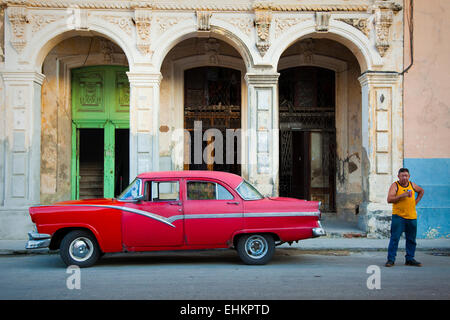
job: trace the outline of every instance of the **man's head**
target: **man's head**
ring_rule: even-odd
[[[400,168],[398,172],[398,176],[400,184],[404,185],[408,183],[410,177],[409,170],[406,168]]]

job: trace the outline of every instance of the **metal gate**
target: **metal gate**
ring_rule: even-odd
[[[190,145],[184,144],[190,151],[190,162],[184,165],[184,169],[197,170],[213,170],[230,172],[240,175],[241,169],[238,149],[240,146],[240,136],[235,135],[229,138],[234,140],[232,144],[234,146],[232,150],[227,150],[227,138],[226,129],[236,130],[241,128],[241,75],[239,71],[233,69],[218,67],[201,67],[185,70],[184,81],[185,85],[184,114],[184,124],[185,128],[190,134]],[[203,136],[208,129],[216,129],[221,132],[222,139],[222,158],[213,163],[207,161],[202,157],[201,163],[196,163],[194,155],[195,150],[194,131],[196,121],[201,121],[202,149],[202,153],[208,145],[215,142],[215,136],[212,136],[203,142]],[[216,142],[213,154],[208,156],[216,156],[219,146]],[[227,162],[227,157],[234,160]],[[227,155],[227,152],[232,152],[232,154]]]

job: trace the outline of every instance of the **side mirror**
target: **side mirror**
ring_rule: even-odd
[[[140,195],[138,196],[133,199],[135,202],[139,202],[143,200],[144,199],[144,195]]]

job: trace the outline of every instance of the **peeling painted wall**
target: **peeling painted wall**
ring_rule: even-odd
[[[404,115],[405,127],[404,166],[410,168],[411,180],[425,189],[425,195],[417,207],[418,217],[418,238],[438,238],[443,237],[450,238],[450,89],[450,60],[449,56],[450,48],[450,2],[446,0],[430,0],[428,1],[414,1],[414,28],[413,38],[414,52],[414,62],[411,68],[404,76]],[[410,64],[410,52],[409,48],[410,40],[407,21],[405,27],[405,66]],[[409,7],[405,7],[405,15],[410,11]]]
[[[120,48],[108,40],[97,37],[75,37],[63,41],[50,51],[44,62],[42,71],[46,77],[42,87],[41,122],[41,186],[40,193],[41,205],[70,199],[71,195],[71,136],[72,132],[70,84],[70,67],[78,67],[92,65],[101,65],[110,64],[127,65],[126,59]]]

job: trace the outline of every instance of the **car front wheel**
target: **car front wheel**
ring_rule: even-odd
[[[252,234],[241,236],[238,241],[237,246],[238,255],[244,263],[251,265],[263,265],[270,261],[274,253],[275,249],[275,244],[274,240],[272,236],[268,234]]]
[[[74,265],[81,267],[89,267],[93,265],[99,258],[101,254],[98,244],[94,236],[90,233],[86,231],[82,230],[75,230],[70,232],[62,239],[60,249],[60,255],[62,259],[67,266]]]

